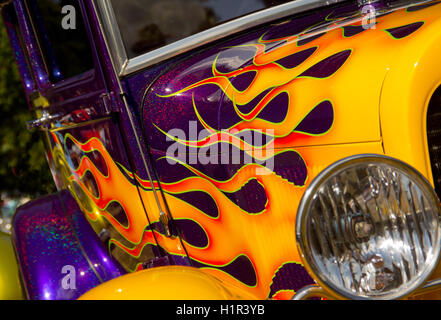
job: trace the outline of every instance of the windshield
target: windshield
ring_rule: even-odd
[[[210,28],[227,21],[253,12],[292,1],[293,0],[129,0],[125,1],[117,0],[111,0],[115,14],[126,49],[128,57],[132,58]]]

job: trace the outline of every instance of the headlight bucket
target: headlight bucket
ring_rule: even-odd
[[[340,297],[352,299],[397,299],[408,295],[424,283],[437,265],[440,257],[441,224],[440,219],[441,207],[438,199],[431,185],[418,171],[401,161],[384,156],[367,154],[350,157],[337,162],[324,170],[315,178],[307,189],[299,205],[296,224],[297,243],[306,267],[322,287]]]

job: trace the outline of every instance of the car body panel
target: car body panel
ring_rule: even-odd
[[[129,246],[133,243],[138,243],[143,237],[145,230],[150,223],[147,217],[135,182],[130,177],[130,167],[124,152],[124,143],[115,129],[115,125],[111,118],[106,118],[88,125],[86,129],[80,127],[50,132],[50,139],[53,143],[51,154],[52,154],[58,167],[54,172],[62,172],[64,185],[78,201],[86,217],[111,253],[127,270],[135,271],[140,263],[125,255],[115,243]],[[151,244],[146,247],[142,261],[148,261],[154,259],[155,255],[153,247],[156,243],[153,238]],[[125,197],[129,197],[130,201],[126,201]],[[125,168],[124,172],[121,168]]]
[[[441,84],[440,74],[441,66],[439,59],[441,52],[441,33],[441,22],[439,18],[441,14],[441,7],[439,3],[431,7],[418,11],[412,11],[416,19],[425,22],[421,29],[422,34],[418,36],[393,40],[401,43],[400,52],[406,53],[397,55],[394,51],[389,52],[393,58],[390,63],[389,70],[384,82],[380,106],[380,115],[383,141],[386,154],[404,160],[420,171],[429,181],[433,182],[428,147],[426,122],[428,105],[435,91]],[[411,22],[403,14],[396,19],[404,24]]]
[[[23,26],[27,26],[26,31],[22,31],[28,39],[26,49],[32,57],[34,78],[36,74],[41,74],[45,83],[37,82],[35,86],[38,93],[45,101],[45,112],[61,115],[44,133],[50,167],[59,190],[69,190],[78,202],[97,234],[103,237],[102,241],[111,253],[127,271],[134,271],[161,254],[155,251],[156,241],[153,237],[150,245],[135,259],[125,254],[120,246],[130,246],[141,241],[145,230],[150,223],[146,212],[159,212],[155,198],[143,203],[135,181],[129,181],[126,185],[117,183],[118,179],[107,175],[107,167],[95,146],[98,141],[100,150],[105,150],[115,163],[123,167],[126,171],[116,170],[121,174],[126,174],[135,168],[140,172],[149,172],[146,166],[141,160],[139,144],[134,143],[131,132],[137,129],[129,119],[134,116],[128,112],[118,112],[123,104],[115,92],[119,92],[118,80],[112,70],[112,65],[106,50],[106,43],[100,35],[100,28],[95,25],[99,23],[93,15],[93,5],[88,1],[80,1],[81,12],[86,25],[86,30],[94,65],[93,69],[72,79],[52,83],[44,67],[42,54],[35,43],[34,29],[29,18],[25,13],[26,7],[24,1],[16,1],[14,5],[21,18]],[[108,179],[107,187],[96,185],[95,178],[92,172]],[[119,202],[116,195],[123,194],[129,197],[131,201]],[[41,110],[37,110],[37,117],[41,115]],[[176,245],[182,247],[178,238]],[[115,247],[114,243],[122,244]]]
[[[31,73],[35,76],[27,93],[28,99],[37,90],[47,105],[45,111],[64,114],[44,132],[50,165],[59,190],[68,190],[22,207],[15,217],[14,240],[29,299],[75,299],[96,286],[85,298],[159,298],[225,298],[290,299],[295,292],[314,281],[303,266],[295,237],[295,223],[298,204],[311,181],[329,165],[346,157],[365,153],[392,155],[414,166],[431,180],[424,123],[427,101],[441,80],[439,73],[441,6],[439,2],[419,6],[382,11],[371,28],[364,28],[365,19],[355,2],[327,6],[262,25],[214,42],[132,74],[119,77],[93,1],[81,1],[83,13],[88,17],[88,37],[93,44],[95,68],[93,72],[59,85],[51,84],[42,64],[22,0],[15,0],[14,4],[24,38],[26,56],[34,63],[26,66],[24,54],[17,56],[25,86]],[[74,262],[86,274],[75,294],[58,290],[62,265]],[[96,269],[92,262],[105,253],[113,262],[112,267]],[[9,24],[12,45],[20,49],[15,34]],[[183,286],[189,291],[173,295],[172,291]],[[102,284],[124,273],[139,272]],[[63,240],[52,245],[52,240],[64,236]],[[86,231],[85,220],[93,226]],[[403,138],[411,143],[402,147]],[[151,283],[151,292],[144,288]]]
[[[124,272],[120,266],[116,264],[96,236],[93,230],[85,218],[77,203],[67,190],[58,194],[46,197],[27,204],[18,209],[13,221],[13,239],[19,262],[21,273],[23,277],[28,298],[42,300],[63,299],[77,299],[81,294],[106,281],[121,276]],[[75,271],[72,281],[73,287],[69,286],[63,287],[62,282],[69,273],[66,268],[73,267]]]
[[[336,160],[359,153],[384,153],[380,124],[380,102],[389,105],[382,97],[399,95],[402,91],[396,87],[386,91],[387,75],[413,58],[412,52],[422,52],[436,57],[432,46],[425,44],[426,39],[440,37],[439,27],[440,5],[409,10],[405,8],[385,13],[378,17],[374,29],[363,29],[360,16],[353,15],[347,7],[340,8],[345,14],[334,14],[338,19],[323,29],[317,28],[306,39],[300,40],[296,32],[306,31],[314,24],[299,27],[299,22],[295,18],[222,43],[184,60],[178,60],[152,84],[145,85],[145,92],[133,98],[143,109],[143,121],[146,138],[155,162],[160,184],[173,217],[180,225],[187,251],[193,263],[222,279],[229,279],[245,287],[261,298],[278,296],[270,285],[277,283],[281,273],[302,272],[289,270],[291,265],[302,263],[295,248],[295,241],[288,236],[295,228],[287,221],[294,222],[297,206],[306,187],[319,172]],[[272,148],[275,167],[270,177],[254,173],[259,161],[253,161],[254,165],[222,165],[221,154],[211,163],[190,162],[192,155],[196,158],[217,143],[222,151],[221,143],[264,159]],[[231,134],[222,132],[231,129],[238,131],[274,129],[275,139],[264,148],[245,144]],[[328,8],[314,12],[321,22],[332,20],[333,11]],[[395,154],[398,158],[424,169],[414,158],[401,147],[401,154]],[[141,74],[124,80],[140,94]],[[386,136],[387,144],[398,146],[395,126],[386,124],[388,132],[394,132],[394,137]],[[169,150],[179,143],[183,148],[179,158],[171,156]],[[396,60],[396,53],[403,50],[410,53],[399,64]],[[177,128],[183,132],[180,137],[168,133]],[[427,97],[430,91],[418,90],[416,95]],[[284,291],[296,292],[297,286],[285,286]],[[280,94],[288,93],[289,99],[276,99]],[[331,101],[332,110],[327,112],[325,101]],[[389,116],[386,123],[400,124]],[[422,135],[422,122],[416,123]],[[209,132],[198,136],[203,128]],[[196,123],[193,128],[189,127],[190,122]]]

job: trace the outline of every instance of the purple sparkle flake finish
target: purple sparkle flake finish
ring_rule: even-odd
[[[269,88],[248,103],[241,105],[237,105],[225,95],[223,101],[222,105],[219,111],[219,130],[227,130],[244,121],[244,120],[236,110],[237,109],[241,114],[246,116],[253,112],[257,106],[261,103],[264,98],[272,92],[274,88]],[[270,100],[258,114],[256,118],[264,120],[274,124],[282,123],[285,119],[289,110],[289,96],[287,92],[282,92]],[[253,135],[255,138],[252,144],[256,146],[263,143],[269,143],[272,138],[258,130],[254,130]],[[257,135],[261,136],[263,138],[255,136]]]
[[[80,211],[76,202],[70,195],[66,194],[63,198],[63,204],[66,210],[66,213],[74,213],[67,216],[70,219],[77,238],[81,244],[88,259],[102,281],[105,282],[120,276],[126,272],[115,261],[109,254],[107,248],[105,248],[88,222],[85,218],[83,213]]]
[[[182,164],[175,160],[168,158],[164,157],[164,152],[158,152],[152,149],[152,157],[156,160],[155,164],[156,168],[161,174],[161,181],[164,183],[175,183],[183,180],[187,178],[196,176],[196,174]]]
[[[196,267],[201,268],[212,268],[220,270],[225,272],[229,274],[241,282],[248,286],[252,287],[257,285],[257,278],[256,271],[250,259],[245,255],[240,255],[229,263],[223,266],[214,266],[192,259],[191,260],[192,264]]]
[[[104,36],[101,31],[101,25],[98,18],[95,14],[91,14],[87,16],[86,20],[90,27],[87,31],[89,36],[93,40],[96,50],[99,54],[99,60],[102,72],[107,82],[108,86],[109,92],[118,92],[119,88],[117,76],[115,74],[111,59]],[[93,1],[85,1],[83,2],[86,12],[95,12],[94,5]],[[119,99],[117,100],[114,95],[111,95],[111,104],[117,111],[120,107]]]
[[[276,63],[287,69],[292,69],[300,65],[313,55],[314,53],[318,48],[319,47],[312,47],[299,52],[295,53],[283,58],[276,61],[274,62]]]
[[[248,114],[253,111],[256,107],[268,93],[269,93],[275,88],[269,88],[261,93],[255,98],[253,99],[248,103],[241,105],[236,105],[237,109],[243,114]],[[235,113],[237,120],[236,124],[237,123],[241,121],[241,118],[237,116],[237,114],[234,110],[234,105],[232,101],[226,97],[225,98],[225,102],[222,107],[221,113],[223,114],[227,112]],[[227,129],[233,125],[226,124],[228,125],[223,125],[222,121],[220,127],[221,131],[223,129]],[[226,110],[227,106],[231,110]],[[227,115],[227,117],[223,116],[222,118],[229,118]]]
[[[265,190],[264,186],[261,185],[257,179],[251,179],[239,190],[235,192],[223,192],[229,199],[247,213],[252,214],[257,214],[261,213],[265,211],[268,200]]]
[[[50,83],[49,78],[43,66],[44,66],[43,60],[41,54],[35,48],[39,48],[37,41],[35,37],[31,36],[33,34],[32,29],[33,31],[32,25],[28,18],[27,11],[22,1],[13,1],[23,36],[24,43],[27,50],[27,54],[29,55],[29,59],[33,73],[36,79],[37,84],[39,88],[49,88],[51,84]]]
[[[302,158],[298,152],[289,149],[277,154],[274,158],[274,165],[275,163],[274,171],[276,174],[289,182],[297,186],[304,186],[306,182],[307,178],[307,169],[305,161]]]
[[[181,232],[183,240],[193,247],[201,248],[205,248],[209,245],[209,241],[208,236],[204,229],[196,222],[192,220],[186,219],[177,219],[173,221]]]
[[[266,90],[260,94],[250,102],[243,105],[238,105],[233,102],[229,97],[225,95],[221,104],[219,112],[219,130],[228,130],[243,121],[243,119],[236,110],[237,108],[240,112],[244,111],[243,114],[248,114],[252,112],[262,100],[265,96],[271,92],[273,88],[271,88]]]
[[[344,28],[343,26],[343,31],[344,37],[352,37],[357,35],[367,30],[362,26],[345,26]]]
[[[253,46],[246,46],[238,48],[230,48],[226,50],[221,52],[218,56],[216,60],[215,66],[217,71],[221,73],[229,73],[244,67],[252,64],[255,56],[257,52],[257,48]]]
[[[340,10],[328,7],[271,25],[260,27],[227,41],[218,43],[187,56],[178,57],[158,74],[155,67],[124,79],[125,86],[131,89],[135,106],[141,106],[144,135],[150,148],[150,152],[159,182],[164,186],[200,177],[218,183],[224,183],[233,179],[250,164],[256,164],[267,169],[293,186],[304,187],[309,177],[305,161],[293,145],[283,149],[276,149],[265,157],[257,159],[248,148],[268,149],[277,137],[269,132],[247,128],[247,123],[256,120],[269,125],[287,125],[288,117],[296,108],[291,92],[279,88],[288,83],[273,81],[270,76],[264,86],[258,82],[261,70],[266,67],[293,74],[289,84],[299,78],[325,79],[337,73],[350,57],[353,52],[349,49],[326,56],[305,68],[306,63],[320,53],[317,39],[325,36],[328,31],[327,27],[343,17],[354,14],[358,7],[350,5]],[[219,190],[222,201],[231,202],[244,214],[254,217],[265,215],[269,202],[267,191],[256,175],[234,190]],[[306,113],[299,123],[289,123],[294,131],[310,135],[324,134],[331,129],[334,119],[334,107],[331,101],[323,101]],[[204,264],[201,258],[190,257],[193,265],[202,268],[214,268],[222,271],[251,287],[257,284],[256,270],[247,255],[240,254],[224,266]],[[215,219],[222,218],[219,205],[206,193],[194,189],[178,193],[164,192],[167,203],[176,203],[176,197],[207,216]],[[182,235],[185,245],[200,248],[210,242],[210,237],[196,221],[186,219],[174,211],[179,209],[172,206],[170,210]],[[249,144],[245,147],[220,139],[210,138],[237,126],[241,128],[240,132],[231,132],[231,136],[240,141],[245,141]],[[276,282],[280,280],[288,290],[299,290],[298,285],[287,280],[284,271],[279,273]],[[301,268],[296,277],[306,283],[311,279],[304,276],[305,270]],[[265,55],[277,57],[274,61],[265,60],[261,65],[258,59]],[[237,96],[248,91],[252,92],[246,99],[238,100]],[[153,83],[150,72],[158,76]],[[259,90],[252,91],[256,83]],[[141,100],[141,87],[145,90]],[[284,37],[291,37],[288,42]]]
[[[348,59],[352,52],[352,50],[344,50],[333,55],[321,61],[307,70],[298,76],[301,77],[322,78],[326,78],[331,76],[339,70]]]
[[[278,269],[273,278],[270,288],[270,292],[267,298],[272,298],[276,293],[282,290],[289,290],[293,291],[293,293],[308,285],[314,284],[315,282],[303,266],[297,263],[293,262],[288,262],[283,265]]]
[[[250,71],[234,77],[230,80],[233,87],[240,92],[242,92],[249,88],[256,77],[258,72],[254,71]]]
[[[320,33],[320,34],[309,36],[306,37],[298,41],[297,44],[299,46],[304,46],[309,43],[314,41],[315,40],[320,38],[326,34],[327,33]]]
[[[289,106],[289,96],[287,92],[282,92],[270,101],[265,107],[258,115],[257,118],[273,123],[280,123],[284,121],[288,112]]]
[[[267,168],[283,178],[297,186],[303,186],[307,178],[307,169],[304,161],[298,152],[289,149],[276,151],[274,155],[264,160],[260,160],[252,157],[245,151],[239,149],[231,144],[223,143],[217,143],[218,150],[223,150],[223,153],[214,153],[206,157],[204,156],[210,152],[207,148],[203,148],[199,149],[199,154],[192,152],[187,154],[181,153],[176,157],[182,165],[210,178],[219,181],[227,181],[234,177],[244,166],[254,163]],[[161,168],[170,168],[174,172],[178,171],[172,167],[179,167],[173,158],[163,159],[167,154],[156,152],[152,159],[161,164]],[[169,181],[173,181],[170,176],[170,172],[158,170],[159,177],[161,182]],[[190,173],[191,171],[185,171]]]
[[[281,39],[298,34],[305,33],[313,26],[316,26],[324,22],[329,15],[335,10],[332,9],[324,8],[323,10],[305,15],[296,19],[292,19],[275,25],[266,30],[262,38],[263,41],[267,41]]]
[[[31,202],[19,208],[14,218],[13,225],[13,238],[28,297],[37,300],[63,300],[76,299],[89,290],[104,282],[119,276],[123,274],[120,268],[106,252],[77,205],[75,201],[66,190],[57,194]]]
[[[118,223],[122,225],[125,229],[129,227],[129,220],[127,214],[122,206],[119,202],[114,201],[108,204],[107,211],[112,217],[116,219]]]
[[[191,115],[195,115],[194,116],[191,121],[195,121],[199,125],[196,131],[199,132],[205,128],[199,121],[199,117],[202,117],[207,125],[217,129],[219,125],[219,114],[218,116],[219,101],[222,99],[223,93],[218,86],[213,84],[208,85],[200,88],[195,88],[191,94],[191,99],[194,99],[195,105],[199,105],[204,106],[199,110],[193,110],[191,114],[190,112],[186,118],[186,119],[190,119]],[[239,85],[248,86],[251,82],[247,82]],[[183,115],[186,116],[185,111],[186,111],[185,107],[184,109],[178,108],[183,111]],[[234,79],[233,82],[237,82],[242,80],[237,79]],[[252,79],[246,79],[242,79],[248,81],[252,81]]]
[[[294,131],[301,132],[313,135],[317,135],[326,133],[332,127],[333,123],[334,115],[334,111],[332,103],[328,100],[320,103],[304,118]]]
[[[19,33],[19,27],[17,17],[15,13],[12,9],[12,7],[7,7],[2,13],[3,21],[5,24],[6,28],[11,44],[14,54],[15,60],[18,66],[22,81],[25,92],[27,96],[35,90],[35,83],[33,78],[23,51],[25,49],[20,42]]]
[[[216,203],[214,199],[207,192],[201,191],[190,191],[185,193],[173,194],[167,194],[168,196],[172,196],[177,198],[193,206],[198,209],[205,214],[213,218],[217,218],[219,215],[219,211]]]
[[[412,34],[422,27],[424,24],[423,20],[422,22],[418,22],[407,25],[394,28],[385,30],[394,38],[397,39],[402,39]]]
[[[228,130],[244,121],[243,117],[251,113],[267,94],[271,94],[276,88],[266,88],[240,105],[234,100],[235,96],[227,96],[225,91],[233,88],[239,92],[247,91],[252,86],[259,73],[255,58],[262,54],[270,54],[291,45],[294,40],[275,42],[273,41],[287,37],[299,36],[298,45],[306,48],[272,62],[287,70],[299,67],[320,51],[313,41],[325,34],[329,25],[354,14],[359,9],[352,4],[340,7],[327,7],[272,25],[258,28],[232,40],[217,44],[186,59],[182,57],[180,62],[176,57],[168,71],[164,69],[155,82],[151,83],[150,69],[125,79],[126,86],[137,94],[133,98],[135,105],[142,105],[143,130],[148,144],[152,149],[165,152],[174,142],[164,134],[174,129],[183,130],[189,139],[188,123],[193,122],[197,124],[195,129],[198,133],[208,127],[214,130]],[[303,72],[297,74],[297,78],[308,77],[320,79],[329,77],[336,73],[350,57],[352,50],[348,49],[325,58]],[[274,123],[281,123],[287,114],[289,96],[282,93],[265,106],[256,117]],[[224,79],[227,83],[221,85],[221,76],[233,73]],[[143,84],[145,92],[141,102],[139,98]],[[157,76],[157,66],[151,71]],[[142,82],[143,74],[149,82]]]
[[[327,26],[352,16],[358,9],[356,4],[322,8],[240,34],[235,37],[194,51],[122,79],[122,87],[129,106],[125,106],[119,96],[113,93],[121,91],[91,1],[80,2],[88,13],[89,35],[96,47],[95,58],[96,69],[79,77],[77,83],[66,84],[52,90],[34,39],[30,36],[32,29],[26,15],[23,1],[15,1],[14,6],[18,13],[25,44],[39,88],[54,108],[64,112],[92,111],[94,122],[57,130],[56,135],[62,142],[67,132],[82,143],[94,137],[99,138],[118,165],[132,169],[142,180],[147,180],[147,170],[162,183],[173,183],[197,176],[224,182],[232,178],[250,162],[266,167],[273,173],[295,186],[304,186],[307,179],[306,164],[301,155],[290,146],[263,160],[247,157],[247,152],[225,142],[215,142],[216,151],[184,145],[191,130],[200,131],[208,127],[216,131],[227,129],[244,122],[256,120],[277,124],[285,121],[290,108],[291,96],[283,91],[271,97],[253,119],[245,119],[275,87],[266,87],[242,104],[238,104],[234,96],[227,96],[226,90],[246,91],[254,85],[259,73],[255,59],[258,54],[270,54],[297,41],[298,52],[277,57],[271,64],[291,70],[300,66],[320,51],[314,41],[327,34]],[[93,287],[122,274],[122,269],[112,259],[70,195],[66,191],[57,195],[38,200],[20,208],[14,220],[14,239],[21,268],[29,297],[33,299],[74,299]],[[240,208],[243,213],[253,215],[264,214],[268,200],[264,185],[257,179],[249,179],[239,189],[228,192],[222,190],[220,195]],[[324,134],[332,127],[334,116],[334,105],[327,100],[320,103],[307,114],[299,124],[293,124],[292,130],[312,135]],[[257,285],[256,269],[248,255],[240,254],[226,264],[214,266],[191,259],[194,265],[203,268],[217,268],[249,286]],[[296,290],[311,280],[300,265],[285,263],[274,276],[269,297],[281,290]],[[211,195],[200,190],[178,193],[164,192],[166,198],[178,198],[213,219],[221,218],[220,207]],[[350,59],[352,50],[345,50],[328,57],[301,73],[293,74],[293,78],[306,77],[321,79],[332,76]],[[181,218],[174,220],[187,244],[201,249],[210,244],[210,235],[198,221]],[[166,133],[177,128],[188,135],[176,145],[186,147],[186,161],[179,162],[171,158],[166,150],[177,141],[166,139]],[[75,170],[84,154],[68,138],[62,150],[70,168]],[[64,289],[62,268],[67,265],[76,269],[76,290]],[[114,202],[108,206],[109,213],[123,225],[127,226],[128,218],[121,204]],[[109,171],[100,153],[89,152],[87,156],[100,172],[105,174]],[[416,31],[420,26],[414,24],[388,30],[392,36],[403,37]],[[96,180],[89,172],[83,176],[93,195],[99,190]],[[20,55],[18,38],[10,23],[7,28],[16,54]],[[17,56],[26,87],[32,78],[25,66],[23,57]],[[224,77],[227,85],[223,87],[218,82],[210,81],[214,73],[229,74]],[[109,92],[109,111],[98,97]],[[345,36],[355,36],[360,30],[355,28],[342,30]],[[250,144],[262,147],[266,143],[254,137]],[[186,257],[174,256],[178,264],[188,264]],[[119,116],[100,121],[113,111],[119,111]],[[261,133],[261,140],[272,141],[275,137]],[[128,263],[134,270],[139,261],[133,257]],[[233,135],[239,140],[252,130]],[[206,157],[196,158],[196,164],[190,158],[196,153]],[[237,153],[243,161],[234,162],[232,156]],[[146,245],[145,256],[155,249]],[[208,82],[190,89],[186,89],[202,81]],[[216,161],[206,163],[207,157],[213,157]],[[196,139],[208,137],[211,133],[207,132]],[[297,35],[300,40],[286,39]],[[129,181],[136,182],[123,171]],[[196,124],[195,128],[188,127],[191,122]],[[77,125],[85,120],[69,123]],[[118,134],[124,131],[124,138]],[[180,155],[172,154],[178,160]]]

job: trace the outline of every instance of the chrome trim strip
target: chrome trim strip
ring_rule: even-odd
[[[435,279],[437,280],[433,280],[429,281],[419,289],[415,291],[412,295],[412,296],[416,296],[426,294],[433,293],[437,291],[441,290],[441,279]]]
[[[304,287],[296,292],[297,293],[293,296],[292,300],[298,301],[303,300],[307,300],[311,298],[325,298],[329,300],[339,300],[339,299],[332,295],[326,292],[323,288],[318,285],[313,284],[315,285],[311,285]]]
[[[306,286],[296,292],[292,299],[297,301],[302,300],[306,300],[312,298],[325,298],[329,300],[338,300],[340,299],[325,291],[323,288],[316,284],[312,285]],[[441,279],[438,279],[429,281],[420,288],[415,291],[408,296],[413,297],[421,295],[433,293],[441,290]]]
[[[322,6],[345,1],[343,0],[298,0],[250,14],[201,32],[178,41],[129,60],[127,67],[123,69],[120,75],[123,76],[136,72],[144,68],[211,42],[241,31],[288,16],[304,11],[314,9]]]
[[[94,6],[102,29],[104,34],[106,43],[109,49],[113,64],[116,70],[117,74],[121,74],[128,62],[128,58],[126,52],[124,44],[114,13],[113,9],[109,0],[93,0]]]
[[[298,0],[253,13],[244,16],[196,34],[129,60],[127,56],[121,34],[118,27],[114,12],[109,0],[93,0],[96,4],[103,27],[117,71],[120,76],[126,76],[142,69],[196,48],[200,46],[244,30],[301,12],[336,3],[342,2],[346,0]]]

